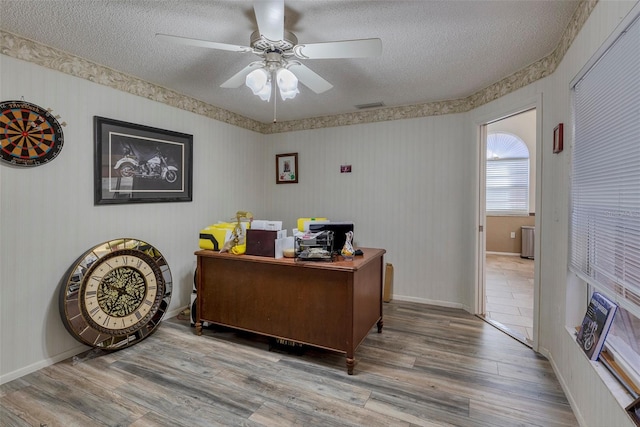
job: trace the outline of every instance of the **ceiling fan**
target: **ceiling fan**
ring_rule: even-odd
[[[272,86],[277,85],[283,100],[294,98],[299,91],[297,87],[299,81],[318,95],[334,87],[329,82],[303,64],[299,60],[312,59],[361,58],[381,55],[382,43],[379,38],[360,39],[304,44],[299,44],[296,36],[284,28],[284,0],[256,0],[253,5],[258,28],[250,37],[250,46],[235,45],[157,33],[156,38],[187,45],[243,53],[251,53],[259,56],[260,60],[252,62],[220,85],[224,88],[237,88],[245,84],[258,96],[265,101],[270,101]]]

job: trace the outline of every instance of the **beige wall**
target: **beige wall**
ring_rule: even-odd
[[[486,252],[513,253],[521,253],[521,247],[522,235],[521,226],[535,226],[535,216],[487,216],[486,225]],[[515,232],[515,238],[511,238],[511,232]]]
[[[298,217],[322,215],[356,221],[356,243],[387,248],[385,260],[394,263],[397,294],[405,299],[471,308],[474,298],[479,176],[478,125],[540,98],[542,104],[539,113],[537,236],[539,297],[537,311],[540,352],[550,360],[582,426],[633,425],[624,410],[600,377],[601,367],[587,359],[576,343],[572,328],[583,317],[586,292],[567,269],[571,133],[566,134],[565,149],[560,155],[551,153],[553,129],[559,122],[571,129],[570,82],[636,2],[599,1],[584,28],[572,44],[558,69],[547,77],[467,113],[263,136],[143,99],[2,55],[1,99],[21,99],[52,108],[66,121],[64,151],[50,164],[28,170],[0,166],[0,335],[5,346],[0,347],[0,383],[10,380],[85,350],[64,330],[57,307],[57,283],[73,260],[89,247],[117,236],[134,236],[154,243],[168,259],[174,279],[171,313],[187,305],[191,291],[198,230],[212,222],[229,217],[238,209],[247,209],[264,218],[285,220],[289,229]],[[99,115],[194,134],[194,202],[93,207],[93,163],[92,115]],[[300,184],[275,185],[274,153],[300,152]],[[340,164],[353,164],[353,173],[339,174]]]

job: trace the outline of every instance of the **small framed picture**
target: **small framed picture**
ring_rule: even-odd
[[[276,184],[294,183],[298,183],[298,153],[289,153],[285,154],[280,154],[276,155]]]
[[[563,123],[559,123],[554,129],[553,138],[553,153],[559,153],[563,151]]]

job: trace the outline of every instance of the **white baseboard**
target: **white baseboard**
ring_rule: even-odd
[[[186,306],[180,307],[171,311],[165,312],[165,314],[163,318],[163,321],[170,318],[174,317],[178,315],[183,311],[188,308],[190,308],[190,304]]]
[[[470,313],[470,308],[462,304],[445,301],[426,299],[400,295],[395,295],[395,293],[392,297],[392,301],[394,299],[400,301],[414,302],[429,305],[451,308],[461,309],[466,311]]]
[[[14,380],[67,359],[88,350],[90,347],[79,344],[78,346],[54,356],[37,362],[19,369],[0,376],[0,385]],[[185,306],[165,313],[163,320],[175,317],[189,306]]]
[[[502,252],[486,251],[485,254],[497,255],[510,256],[519,256],[522,254],[520,253],[512,253]]]
[[[549,350],[543,347],[539,347],[539,353],[548,359],[551,365],[556,377],[560,384],[563,391],[576,418],[578,422],[579,426],[586,426],[588,425],[583,417],[567,384],[564,377],[560,373],[558,367]]]
[[[3,384],[7,382],[12,381],[21,377],[57,363],[74,356],[90,348],[81,344],[79,346],[50,358],[45,359],[19,369],[0,376],[0,384]]]

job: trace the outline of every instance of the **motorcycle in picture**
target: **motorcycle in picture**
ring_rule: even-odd
[[[178,177],[178,169],[174,166],[167,165],[166,157],[158,150],[153,156],[145,162],[139,162],[137,156],[130,154],[125,154],[125,156],[118,160],[114,167],[115,171],[117,169],[122,177],[130,177],[143,178],[160,179],[165,180],[169,183],[174,183]]]
[[[590,351],[596,341],[596,334],[598,327],[598,323],[594,320],[585,320],[582,326],[582,330],[580,331],[581,335],[582,345],[585,351]]]

